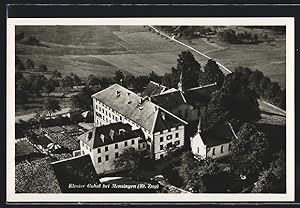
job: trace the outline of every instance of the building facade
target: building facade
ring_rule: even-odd
[[[113,123],[120,122],[131,125],[133,130],[141,129],[144,134],[146,143],[146,148],[151,154],[154,159],[158,159],[163,158],[166,154],[166,146],[171,144],[180,147],[184,145],[184,130],[187,122],[160,106],[152,102],[150,96],[142,97],[118,84],[115,84],[93,95],[94,120],[95,126],[101,126]]]
[[[137,150],[146,150],[146,144],[143,133],[140,129],[133,130],[129,124],[124,124],[120,122],[111,124],[97,127],[96,127],[85,133],[79,137],[80,143],[80,147],[81,155],[90,155],[92,161],[96,170],[97,174],[102,173],[109,172],[115,170],[114,160],[118,158],[124,149],[131,147]]]
[[[197,133],[194,136],[190,138],[191,144],[191,150],[193,154],[198,156],[203,159],[208,157],[213,159],[217,158],[221,158],[227,156],[231,154],[231,143],[232,139],[237,139],[236,135],[231,125],[232,124],[221,124],[215,127],[214,128],[204,132],[201,131],[200,123],[201,121],[200,120]]]

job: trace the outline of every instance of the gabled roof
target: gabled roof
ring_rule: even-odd
[[[62,192],[81,192],[86,191],[82,189],[76,190],[70,189],[68,188],[69,184],[84,184],[86,185],[90,183],[90,184],[99,183],[99,180],[97,175],[93,164],[91,159],[89,155],[85,155],[83,156],[75,157],[64,160],[54,162],[51,164],[56,175],[58,181],[60,185]]]
[[[93,149],[96,148],[119,142],[128,140],[134,138],[140,137],[142,140],[144,137],[144,135],[141,129],[133,130],[131,130],[131,126],[129,124],[125,124],[120,122],[117,123],[112,123],[108,125],[97,127],[95,127],[87,132],[79,136],[78,139],[79,139]]]
[[[150,81],[146,88],[142,93],[142,95],[143,97],[148,96],[150,97],[161,93],[166,89],[166,87],[155,82],[151,81]]]
[[[186,102],[185,98],[182,92],[178,90],[175,91],[154,96],[151,98],[154,103],[160,106],[161,106],[166,109],[171,111],[173,109],[178,106],[182,104],[185,104]]]
[[[201,103],[205,104],[209,101],[210,97],[210,94],[216,90],[217,90],[217,83],[213,83],[208,85],[197,87],[189,89],[184,92],[184,97],[185,95],[186,100],[189,104],[194,105]]]
[[[174,115],[168,111],[166,111],[161,107],[152,102],[150,98],[143,98],[131,91],[117,84],[111,86],[91,96],[100,101],[111,108],[127,118],[141,126],[152,134],[156,121],[157,116],[160,110],[164,110],[166,114],[170,114]],[[177,117],[176,125],[182,125],[187,123],[181,119]]]
[[[211,147],[227,143],[231,141],[236,136],[233,130],[232,126],[231,126],[227,123],[222,123],[224,124],[219,124],[219,125],[211,129],[200,133],[200,137],[205,145],[207,145],[207,147]],[[193,139],[199,139],[199,132],[197,132]]]
[[[44,158],[42,159],[35,160],[31,162],[25,161],[16,164],[15,171],[15,189],[16,193],[60,193],[61,191],[58,181],[53,170],[51,166],[51,162],[49,158]]]

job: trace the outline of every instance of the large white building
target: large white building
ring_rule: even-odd
[[[93,95],[94,120],[95,126],[101,126],[113,123],[120,122],[131,125],[133,130],[141,129],[144,134],[146,145],[146,149],[151,152],[154,159],[158,159],[163,158],[166,154],[166,148],[176,145],[174,146],[180,147],[184,145],[184,140],[185,134],[184,130],[187,123],[186,121],[180,118],[164,108],[152,102],[149,96],[142,97],[118,84],[115,84]]]
[[[114,160],[119,157],[123,150],[127,148],[132,147],[138,150],[146,150],[146,144],[143,132],[140,129],[132,130],[132,128],[129,124],[125,124],[118,122],[107,125],[95,127],[79,137],[80,143],[80,147],[81,155],[85,155],[89,154],[96,170],[97,174],[101,173],[108,172],[115,170]]]

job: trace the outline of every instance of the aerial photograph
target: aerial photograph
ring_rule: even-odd
[[[185,194],[208,193],[287,193],[286,170],[287,137],[286,132],[286,26],[226,25],[148,25],[16,25],[15,30],[15,179],[15,193],[179,193]]]

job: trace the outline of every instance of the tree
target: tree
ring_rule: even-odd
[[[72,88],[74,85],[73,80],[71,76],[64,76],[61,80],[60,82],[62,87],[65,89],[68,88]]]
[[[23,61],[17,56],[16,55],[15,63],[16,71],[25,71],[25,67]]]
[[[86,85],[89,86],[94,86],[100,84],[100,80],[94,75],[92,74],[88,76],[87,83]]]
[[[40,93],[44,87],[47,81],[47,79],[44,75],[36,74],[34,75],[30,75],[28,81],[29,89],[33,97],[40,95]]]
[[[57,79],[62,77],[61,72],[57,71],[59,70],[54,70],[52,73],[51,79],[52,78],[53,79]]]
[[[43,72],[49,71],[48,70],[48,69],[46,65],[45,64],[41,64],[38,69],[38,71]]]
[[[61,109],[60,104],[59,106],[59,101],[55,99],[53,99],[47,98],[44,102],[44,106],[50,116],[53,115],[51,114]]]
[[[207,107],[203,123],[205,128],[212,126],[218,122],[222,120],[228,120],[233,119],[238,120],[243,123],[246,122],[257,121],[260,117],[260,113],[259,106],[257,100],[258,96],[257,93],[249,88],[247,77],[243,74],[239,72],[233,72],[225,77],[222,87],[218,90],[213,93]]]
[[[116,73],[115,74],[113,78],[116,82],[116,83],[121,84],[122,84],[122,83],[124,80],[124,76],[122,71],[118,70],[114,72]]]
[[[161,83],[162,79],[162,77],[158,75],[153,71],[152,70],[149,74],[149,80],[152,81],[156,82],[157,83]]]
[[[205,85],[214,83],[216,82],[220,89],[221,85],[222,86],[224,79],[224,75],[222,71],[220,69],[218,65],[215,60],[209,59],[207,62],[207,63],[204,68],[204,74],[203,72],[199,78],[199,81],[201,85]]]
[[[71,76],[73,80],[73,84],[76,86],[80,85],[81,84],[81,80],[76,74],[72,73],[70,73],[70,77]]]
[[[279,152],[274,155],[274,160],[270,163],[270,167],[268,169],[261,172],[257,182],[256,182],[252,191],[254,193],[284,193],[286,189],[286,170],[285,165],[286,167],[285,160],[285,153],[282,151]]]
[[[25,63],[25,67],[28,69],[34,69],[34,65],[35,66],[33,61],[30,59],[26,59]]]
[[[231,165],[231,169],[234,174],[239,175],[244,175],[249,178],[257,178],[259,173],[265,166],[265,157],[268,150],[269,144],[265,134],[263,132],[259,131],[257,127],[252,123],[244,123],[241,128],[237,134],[238,139],[232,139],[232,146],[231,150],[232,152]]]
[[[79,109],[84,110],[92,109],[93,106],[92,105],[93,103],[92,102],[91,95],[95,93],[94,92],[91,88],[87,87],[85,87],[81,89],[81,90],[77,95],[73,95],[71,98],[72,105],[75,109]]]
[[[49,95],[51,93],[55,91],[56,83],[55,81],[50,79],[50,80],[47,81],[45,85],[45,89],[47,94]]]
[[[119,169],[128,169],[130,173],[130,174],[133,178],[138,179],[140,178],[143,171],[148,165],[149,168],[149,163],[151,160],[148,151],[140,151],[136,150],[132,147],[126,149],[120,154],[119,158],[116,158],[114,162],[116,168]]]
[[[206,192],[207,188],[206,186],[207,180],[209,177],[213,176],[219,172],[217,165],[213,159],[209,158],[203,159],[199,158],[195,159],[193,153],[189,151],[182,154],[181,163],[182,164],[178,167],[179,171],[179,175],[183,178],[183,185],[185,189],[192,192],[201,193]]]
[[[179,54],[177,61],[177,65],[176,68],[172,68],[172,77],[173,75],[176,81],[176,86],[179,81],[181,73],[182,73],[183,77],[183,88],[186,89],[192,88],[194,87],[198,87],[199,85],[198,81],[200,73],[201,73],[200,69],[200,65],[195,59],[193,55],[190,51],[184,51]]]

